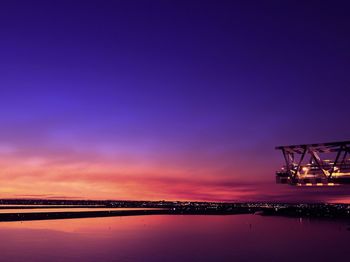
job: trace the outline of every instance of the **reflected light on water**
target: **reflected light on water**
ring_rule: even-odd
[[[148,216],[115,217],[15,222],[0,222],[0,252],[3,261],[120,261],[268,261],[302,261],[303,257],[323,261],[329,261],[333,258],[331,254],[346,255],[350,234],[344,222],[314,220],[304,219],[302,224],[298,218],[268,217],[253,215],[201,216],[183,215],[152,215]],[[322,247],[327,240],[336,240],[337,245],[327,245],[327,253],[322,253]],[[297,251],[292,247],[298,242]]]

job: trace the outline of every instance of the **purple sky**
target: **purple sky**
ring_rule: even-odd
[[[0,173],[0,197],[13,197],[36,194],[46,197],[67,196],[65,197],[132,199],[267,200],[323,200],[346,199],[349,189],[301,190],[274,184],[274,172],[283,164],[282,157],[273,149],[277,145],[349,140],[350,136],[349,112],[350,76],[350,4],[344,1],[216,1],[1,1],[0,6]]]

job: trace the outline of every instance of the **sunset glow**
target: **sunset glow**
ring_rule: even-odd
[[[2,29],[0,95],[0,198],[110,199],[238,201],[348,201],[348,187],[311,186],[294,188],[275,184],[275,171],[283,165],[283,157],[273,149],[276,145],[324,142],[349,139],[349,76],[348,49],[349,39],[348,14],[332,7],[323,15],[311,5],[280,3],[277,9],[258,1],[254,5],[245,2],[213,5],[209,2],[143,1],[136,5],[118,1],[107,1],[83,3],[66,1],[32,3],[25,1],[19,5],[8,3],[2,4],[0,22]]]

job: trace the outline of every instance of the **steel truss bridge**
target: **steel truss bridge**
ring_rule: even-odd
[[[342,142],[337,142],[314,144],[293,145],[287,146],[279,146],[275,148],[281,151],[285,160],[285,164],[280,171],[276,172],[276,183],[288,184],[298,186],[334,186],[344,184],[350,184],[350,141],[340,141]]]

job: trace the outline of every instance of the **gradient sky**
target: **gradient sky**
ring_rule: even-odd
[[[350,5],[344,1],[270,1],[61,1],[0,1],[0,198],[25,197],[118,199],[251,201],[350,201],[349,188],[303,189],[275,184],[275,171],[283,164],[282,157],[273,148],[278,145],[350,140],[349,106],[350,88]]]

